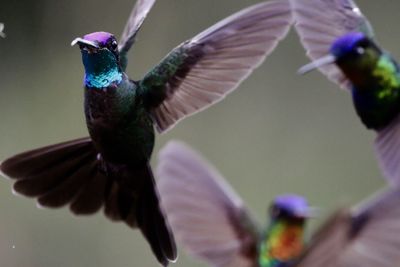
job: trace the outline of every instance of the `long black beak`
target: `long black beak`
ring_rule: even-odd
[[[326,65],[335,63],[336,59],[337,58],[332,55],[327,55],[312,62],[306,65],[305,65],[298,70],[298,74],[303,75],[309,72],[313,71],[313,70]]]
[[[78,37],[79,38],[75,38],[71,43],[71,46],[73,46],[78,43],[81,44],[85,44],[83,45],[89,46],[93,48],[99,48],[99,45],[96,43],[92,41],[86,40],[82,38]]]

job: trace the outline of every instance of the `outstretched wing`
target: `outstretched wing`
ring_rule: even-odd
[[[398,115],[390,124],[377,132],[377,136],[374,145],[375,153],[384,176],[389,182],[390,184],[395,186],[400,185],[400,148],[400,116]]]
[[[297,266],[300,267],[345,267],[352,266],[375,267],[388,267],[399,266],[400,260],[400,217],[400,190],[392,188],[380,193],[372,199],[351,210],[343,211],[339,212],[328,221],[314,237],[308,250]]]
[[[156,0],[137,0],[135,5],[126,24],[120,39],[118,48],[120,55],[120,60],[122,69],[125,70],[127,65],[127,54],[129,50],[135,41],[136,35],[144,21],[147,15],[151,9],[154,4]]]
[[[148,73],[140,83],[145,98],[145,102],[150,110],[160,132],[163,132],[185,117],[201,110],[212,104],[221,100],[230,92],[236,88],[265,58],[276,46],[278,42],[286,36],[292,21],[290,6],[288,0],[274,0],[255,5],[241,11],[225,19],[191,39],[178,46],[152,70]]]
[[[190,254],[207,262],[212,266],[220,267],[225,266],[250,267],[255,265],[257,244],[259,233],[256,225],[250,216],[242,201],[217,171],[192,150],[183,144],[172,140],[159,154],[159,164],[157,170],[158,179],[157,184],[160,196],[161,206],[177,239]]]
[[[329,54],[332,43],[339,37],[350,32],[360,31],[373,38],[373,31],[368,21],[357,6],[352,0],[289,0],[291,1],[295,23],[295,28],[306,51],[308,57],[313,61]],[[321,67],[320,71],[332,81],[338,84],[345,89],[351,88],[349,82],[338,68],[332,64]]]

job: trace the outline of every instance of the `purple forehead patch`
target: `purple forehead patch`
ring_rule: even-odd
[[[350,52],[359,41],[365,39],[366,37],[363,33],[359,32],[350,32],[336,39],[331,48],[331,53],[337,56],[344,53],[349,52]]]
[[[105,32],[94,32],[83,36],[83,39],[90,41],[94,41],[97,42],[102,45],[106,45],[106,44],[109,39],[114,37],[111,33]]]
[[[291,210],[298,210],[296,211],[304,210],[308,208],[308,204],[306,199],[305,198],[298,195],[292,194],[284,194],[286,195],[281,195],[275,198],[274,204],[277,206]]]

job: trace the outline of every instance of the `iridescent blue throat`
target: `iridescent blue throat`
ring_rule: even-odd
[[[82,58],[85,69],[84,83],[86,87],[91,88],[100,89],[105,88],[109,86],[113,83],[118,83],[122,81],[122,73],[119,67],[119,65],[115,56],[113,53],[106,49],[102,49],[95,53],[89,53],[82,49]]]

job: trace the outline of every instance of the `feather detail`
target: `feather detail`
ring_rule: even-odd
[[[308,57],[313,61],[321,58],[329,54],[331,46],[336,39],[347,33],[361,31],[369,37],[373,39],[373,31],[371,26],[366,17],[362,14],[360,10],[352,0],[289,0],[291,1],[295,23],[295,28],[300,38],[302,44],[306,51]],[[337,66],[332,64],[320,67],[320,71],[332,81],[336,83],[341,87],[348,90],[351,88],[350,83]]]
[[[144,21],[154,4],[155,4],[156,0],[137,0],[135,5],[131,12],[131,13],[121,36],[118,48],[120,54],[120,58],[121,66],[122,70],[125,70],[127,65],[127,54],[130,49],[134,43],[136,39],[136,35],[140,29]]]
[[[190,254],[207,262],[213,266],[233,266],[250,267],[254,265],[257,242],[259,237],[256,225],[250,216],[242,201],[216,170],[205,162],[200,156],[180,142],[171,142],[160,152],[157,173],[158,178],[157,186],[160,194],[161,206],[164,211],[176,237]]]
[[[379,165],[383,173],[385,178],[393,185],[400,186],[400,116],[397,116],[388,126],[383,129],[378,131],[377,134],[374,145],[375,153],[379,163]]]
[[[384,267],[390,267],[397,266],[400,261],[400,237],[396,234],[400,229],[400,188],[389,188],[377,194],[372,198],[362,203],[351,209],[340,210],[335,214],[327,222],[314,236],[310,246],[297,266],[304,267],[315,267],[319,266],[332,267],[341,267],[354,266],[373,267],[377,266]]]
[[[145,76],[141,83],[148,105],[159,132],[164,132],[184,118],[202,110],[215,103],[222,100],[226,95],[234,90],[274,49],[280,40],[284,38],[288,32],[292,19],[289,2],[280,0],[274,0],[255,5],[245,9],[225,19],[177,47],[157,66]]]

